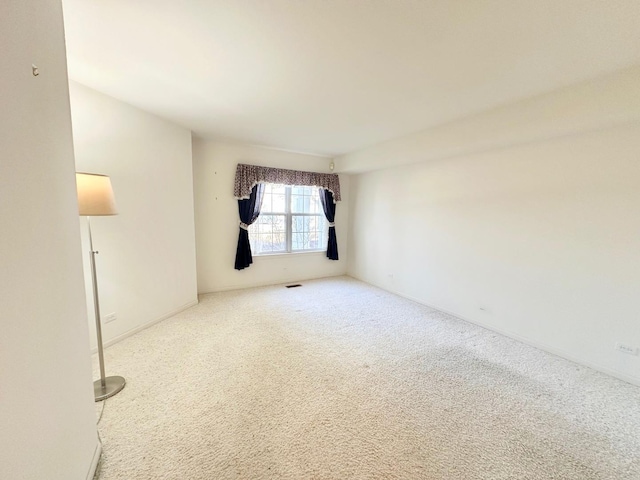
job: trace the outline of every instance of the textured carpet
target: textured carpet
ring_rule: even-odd
[[[640,389],[347,277],[304,282],[301,288],[270,287],[205,295],[195,307],[106,349],[107,371],[128,378],[124,391],[107,401],[99,428],[105,446],[99,479],[468,479],[640,479]]]

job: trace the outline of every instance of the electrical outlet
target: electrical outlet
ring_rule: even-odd
[[[638,348],[628,345],[620,343],[616,343],[615,349],[621,352],[631,355],[637,356],[638,354]]]
[[[114,321],[118,318],[117,317],[116,313],[111,313],[103,317],[103,323],[109,323]]]

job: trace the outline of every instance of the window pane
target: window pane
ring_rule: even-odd
[[[286,233],[283,231],[272,234],[272,243],[273,251],[277,251],[282,252],[286,251]]]
[[[265,193],[263,197],[263,201],[261,207],[261,211],[264,212],[270,212],[271,210],[271,206],[272,202],[271,199],[271,195],[267,193]]]
[[[272,196],[272,209],[269,211],[276,213],[285,213],[286,211],[285,198],[286,198],[284,194],[276,194]]]
[[[292,187],[291,202],[291,209],[292,213],[322,213],[319,197],[319,189],[315,187],[305,187],[296,186]]]
[[[304,198],[306,198],[302,195],[294,195],[292,192],[291,199],[291,212],[294,213],[305,213],[304,206]]]
[[[292,236],[292,250],[299,250],[303,248],[303,237],[302,239],[303,234],[299,233],[293,233]]]
[[[271,212],[272,210],[272,185],[268,184],[265,187],[265,188],[262,206],[261,205],[261,210],[265,212]]]
[[[295,233],[302,232],[303,230],[303,222],[301,217],[293,215],[292,220],[292,232]]]
[[[320,192],[320,189],[315,189],[315,191],[310,200],[311,200],[309,213],[324,213],[322,207],[319,196]]]
[[[320,249],[319,235],[318,232],[313,232],[310,234],[309,241],[309,248],[312,249]]]
[[[278,252],[286,251],[286,215],[278,215],[262,214],[255,223],[249,227],[249,236],[252,252],[256,254]]]
[[[271,234],[261,234],[257,236],[256,248],[255,246],[256,253],[260,253],[264,252],[267,253],[272,251]]]
[[[325,232],[325,220],[324,215],[292,215],[292,251],[311,250],[319,250],[326,247]]]
[[[271,190],[272,194],[277,194],[284,195],[285,193],[286,186],[281,184],[268,184],[271,186]]]
[[[263,201],[261,208],[261,211],[265,213],[286,213],[285,202],[285,192],[286,186],[282,185],[266,184]]]

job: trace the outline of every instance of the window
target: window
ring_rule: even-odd
[[[249,228],[249,237],[253,255],[258,255],[315,251],[326,251],[327,239],[327,223],[320,200],[318,187],[266,184],[260,216]]]

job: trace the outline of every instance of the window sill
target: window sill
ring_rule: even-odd
[[[253,259],[271,258],[294,257],[301,256],[318,255],[322,254],[322,255],[326,256],[326,250],[308,250],[310,251],[296,252],[269,253],[261,254],[253,254]]]

